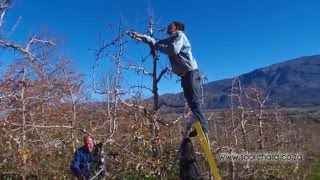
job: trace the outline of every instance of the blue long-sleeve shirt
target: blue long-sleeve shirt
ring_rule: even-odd
[[[144,35],[145,38],[147,43],[154,45],[155,49],[160,51],[168,56],[172,67],[172,71],[176,74],[181,76],[182,75],[189,71],[194,70],[199,68],[195,59],[192,55],[190,42],[182,31],[177,31],[167,39],[159,40],[158,41],[151,37],[146,35]]]
[[[92,158],[91,153],[84,147],[86,146],[83,146],[76,150],[73,161],[71,165],[71,169],[74,175],[79,176],[80,172],[87,180],[89,177],[91,172],[90,163],[92,162]]]

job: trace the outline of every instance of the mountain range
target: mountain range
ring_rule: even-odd
[[[278,105],[282,107],[290,107],[313,106],[320,105],[320,55],[314,55],[312,56],[305,56],[275,64],[254,70],[251,72],[237,76],[237,77],[226,79],[210,82],[203,85],[203,89],[204,101],[203,108],[208,109],[227,108],[230,103],[230,93],[232,88],[232,84],[235,79],[239,80],[242,88],[247,89],[253,88],[263,95],[269,94],[267,104],[271,104],[277,102]],[[181,105],[185,102],[182,92],[177,94],[165,94],[160,97],[160,101],[174,106]]]

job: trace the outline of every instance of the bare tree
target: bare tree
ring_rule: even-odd
[[[239,127],[241,131],[242,135],[243,143],[243,147],[246,152],[248,152],[248,145],[249,141],[247,133],[247,125],[248,119],[247,119],[245,106],[243,100],[244,102],[244,92],[242,88],[241,82],[238,77],[233,80],[232,87],[231,97],[235,97],[237,99],[234,99],[232,98],[233,101],[231,103],[233,108],[241,110],[240,111],[240,115],[235,117],[238,121],[240,126]],[[235,129],[238,129],[238,126],[234,126],[235,123],[233,119],[235,118],[233,117],[231,117],[232,121],[232,125],[233,125]],[[237,138],[236,131],[234,131],[234,137]],[[232,113],[232,116],[234,116],[234,113]],[[231,111],[234,112],[234,110]]]

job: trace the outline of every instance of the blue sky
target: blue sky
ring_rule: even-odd
[[[148,15],[147,11],[151,8],[155,17],[160,17],[159,27],[165,27],[172,21],[179,21],[185,24],[186,28],[185,32],[191,43],[193,52],[202,73],[208,76],[209,82],[226,78],[231,78],[258,68],[302,56],[320,54],[320,0],[199,0],[195,1],[141,0],[119,0],[115,1],[99,0],[90,1],[68,0],[17,0],[14,7],[5,17],[5,27],[10,29],[20,14],[22,18],[18,27],[11,36],[11,41],[25,43],[29,37],[42,31],[48,31],[63,42],[64,53],[74,60],[76,67],[85,74],[89,82],[95,55],[88,48],[94,49],[98,48],[99,35],[107,40],[112,36],[106,27],[111,23],[118,24],[121,15],[125,22],[125,28],[132,28],[140,32],[146,32]],[[126,47],[125,57],[139,61],[139,54],[148,54],[148,48],[143,44],[137,44],[130,41]],[[159,88],[160,94],[167,93],[176,93],[181,91],[180,84],[176,82],[177,78],[162,81]],[[128,82],[141,81],[142,77],[133,76],[125,73],[124,78]],[[165,56],[161,56],[160,66],[164,66],[169,62]],[[151,61],[147,61],[143,65],[150,68]],[[107,63],[105,71],[113,65]],[[144,80],[144,84],[149,85],[150,81]],[[137,14],[142,21],[137,22]],[[0,61],[4,61],[1,57]]]

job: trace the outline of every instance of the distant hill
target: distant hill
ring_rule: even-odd
[[[239,77],[243,88],[253,87],[264,92],[269,92],[269,103],[277,101],[278,105],[285,107],[310,106],[320,105],[320,55],[315,55],[313,56],[306,56],[271,65],[271,66],[260,68],[248,73],[237,76]],[[204,85],[204,109],[224,108],[228,107],[229,101],[228,93],[230,93],[233,78],[210,82]],[[161,96],[160,99],[168,104],[176,105],[183,104],[184,100],[182,92],[177,94],[166,94]]]

